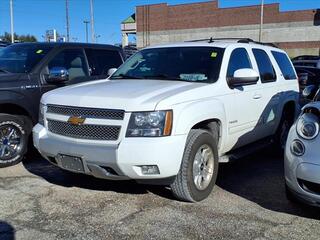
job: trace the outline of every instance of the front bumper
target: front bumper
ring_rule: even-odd
[[[320,206],[320,158],[318,149],[320,144],[320,139],[319,135],[315,140],[305,140],[299,137],[296,131],[296,125],[293,125],[289,133],[289,134],[286,146],[284,168],[285,166],[285,177],[286,183],[291,192],[299,199],[311,205]],[[291,143],[296,139],[300,140],[304,144],[305,148],[305,153],[301,156],[297,156],[292,153],[290,149]],[[319,192],[313,188],[308,188],[307,184],[311,184],[317,188],[319,184]]]
[[[87,140],[89,141],[75,139],[53,134],[49,132],[42,125],[38,124],[33,128],[33,139],[34,145],[43,156],[52,163],[52,159],[55,159],[60,154],[80,157],[83,162],[85,174],[92,175],[98,178],[117,180],[133,179],[138,180],[163,179],[172,177],[178,174],[183,154],[187,135],[153,138],[125,138],[121,140],[119,144],[95,141]],[[154,165],[158,166],[160,174],[150,175],[143,174],[140,166],[145,165]],[[59,160],[54,163],[59,167],[63,168]],[[113,171],[107,171],[110,167]]]

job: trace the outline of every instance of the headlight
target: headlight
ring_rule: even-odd
[[[128,137],[153,137],[170,136],[172,128],[173,114],[171,110],[169,111],[164,111],[142,112],[138,112],[132,113],[129,123],[126,135]]]
[[[310,140],[316,138],[319,133],[319,118],[315,115],[312,113],[304,113],[304,114],[300,116],[297,122],[297,132],[299,136],[305,139]]]
[[[44,104],[40,103],[39,110],[39,116],[38,120],[39,124],[43,125],[44,127],[44,118],[45,108],[46,106]]]

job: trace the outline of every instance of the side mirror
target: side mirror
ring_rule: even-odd
[[[313,98],[312,94],[313,96],[316,86],[314,85],[310,85],[306,87],[305,87],[303,91],[302,92],[302,96],[307,99],[311,99]]]
[[[233,77],[228,79],[228,82],[230,86],[235,87],[247,85],[256,84],[258,81],[260,76],[259,75],[255,70],[248,68],[244,68],[242,69],[236,70]]]
[[[117,68],[110,68],[108,71],[108,75],[109,77],[113,75],[117,70]]]
[[[54,67],[49,70],[49,74],[46,80],[47,80],[48,83],[52,83],[57,84],[65,82],[69,80],[69,73],[67,69],[62,67]]]

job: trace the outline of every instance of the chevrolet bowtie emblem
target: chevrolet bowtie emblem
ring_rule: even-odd
[[[87,118],[84,118],[76,116],[72,116],[68,119],[68,123],[69,123],[73,125],[80,125],[84,124],[84,123],[86,119]]]

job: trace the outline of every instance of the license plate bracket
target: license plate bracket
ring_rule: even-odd
[[[62,167],[65,169],[77,172],[84,173],[84,167],[82,158],[74,156],[59,154],[58,157],[57,157],[60,162]]]

